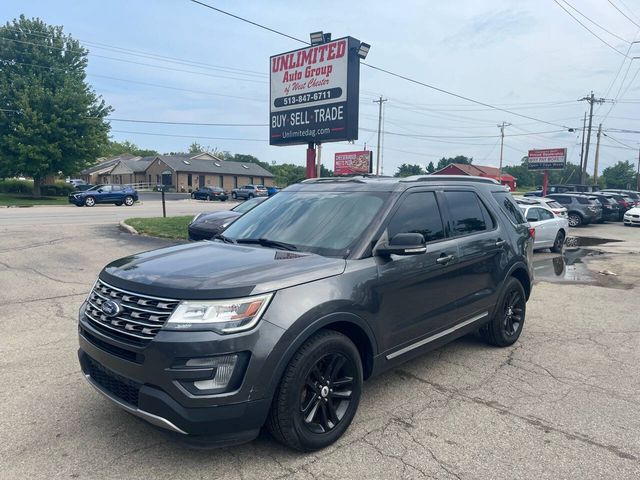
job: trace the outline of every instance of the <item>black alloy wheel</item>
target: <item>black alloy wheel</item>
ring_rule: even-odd
[[[337,331],[321,330],[310,337],[296,352],[284,371],[279,385],[275,393],[266,426],[275,439],[291,448],[303,451],[314,451],[330,445],[344,434],[354,417],[360,400],[363,377],[362,362],[359,351],[350,339]]]
[[[339,353],[324,355],[309,371],[302,391],[299,412],[306,427],[313,433],[324,433],[328,432],[337,426],[344,416],[352,400],[355,366],[349,362],[345,356]]]
[[[555,253],[561,253],[563,249],[565,240],[565,235],[563,231],[559,230],[554,241],[554,243],[550,250]]]
[[[520,291],[516,289],[512,289],[508,294],[505,299],[503,310],[503,318],[504,330],[507,337],[512,337],[518,333],[524,317],[525,302],[524,297]]]
[[[497,304],[493,317],[490,322],[484,325],[479,332],[486,342],[494,346],[503,347],[509,346],[515,343],[518,339],[522,331],[525,320],[526,312],[526,295],[523,287],[519,280],[513,277],[509,277],[505,284],[501,298]]]

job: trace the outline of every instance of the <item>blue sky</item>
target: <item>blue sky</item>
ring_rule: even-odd
[[[579,128],[587,103],[576,101],[593,89],[596,95],[620,100],[596,109],[595,125],[604,120],[604,129],[640,130],[640,61],[629,62],[590,34],[551,0],[426,2],[416,1],[321,2],[204,0],[211,4],[306,40],[310,31],[325,30],[337,37],[351,35],[372,45],[367,62],[454,92],[539,119]],[[115,110],[111,118],[192,122],[266,124],[268,120],[268,56],[300,47],[298,43],[199,6],[187,0],[48,0],[4,0],[0,5],[0,19],[5,22],[21,14],[40,17],[49,24],[61,25],[90,50],[88,80]],[[332,168],[333,153],[376,146],[377,105],[372,102],[379,94],[390,100],[385,104],[384,171],[390,174],[402,163],[426,164],[443,156],[471,155],[478,164],[498,165],[499,152],[497,123],[510,121],[505,141],[504,164],[518,164],[529,148],[568,147],[570,160],[577,162],[580,149],[578,133],[558,132],[555,127],[467,102],[361,67],[360,134],[355,146],[339,143],[323,145],[323,163]],[[193,140],[215,149],[254,155],[265,161],[304,163],[305,146],[269,147],[267,127],[218,127],[163,125],[112,121],[112,137],[164,152],[184,150]],[[629,41],[640,39],[639,28],[614,9],[608,2],[593,0],[570,0],[570,4],[617,36]],[[620,160],[637,161],[637,151],[628,150],[615,140],[637,148],[640,134],[612,133],[603,139],[600,162],[603,168]],[[629,45],[594,26],[565,4],[566,8],[620,51],[626,52]],[[630,18],[640,25],[640,0],[613,0]],[[129,55],[118,48],[140,51],[148,56]],[[640,43],[631,47],[630,56],[640,56]],[[181,61],[162,61],[152,55],[172,56]],[[447,136],[443,138],[415,138],[402,135]]]

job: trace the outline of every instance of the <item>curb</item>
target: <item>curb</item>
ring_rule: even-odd
[[[135,235],[139,235],[139,232],[133,227],[127,224],[126,224],[124,220],[123,220],[119,222],[119,229],[127,233]]]

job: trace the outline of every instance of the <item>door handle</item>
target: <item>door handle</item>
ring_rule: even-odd
[[[436,262],[439,264],[447,264],[454,259],[454,256],[452,255],[448,255],[446,256],[441,256],[436,259]]]
[[[506,244],[506,240],[503,240],[501,239],[495,242],[495,246],[500,247]]]

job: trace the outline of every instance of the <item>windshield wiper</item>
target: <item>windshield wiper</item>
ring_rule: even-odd
[[[236,243],[258,244],[262,246],[269,247],[279,248],[285,250],[293,251],[298,250],[297,246],[289,243],[263,238],[245,238],[243,239],[237,239]]]
[[[218,239],[221,240],[225,243],[228,243],[234,244],[238,243],[234,240],[230,238],[225,236],[222,234],[219,233],[210,238],[214,239]]]

